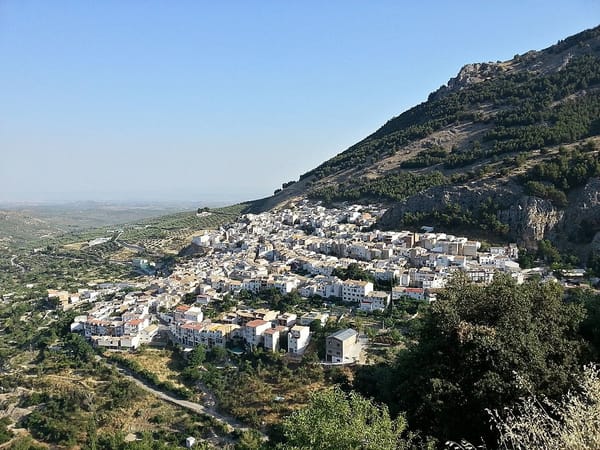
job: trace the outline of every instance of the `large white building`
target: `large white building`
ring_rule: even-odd
[[[211,348],[215,346],[225,347],[229,339],[239,335],[240,326],[233,324],[210,323],[206,324],[202,323],[189,322],[184,324],[178,323],[171,324],[171,332],[176,341],[186,346],[191,347],[202,345]]]
[[[127,335],[118,337],[110,336],[92,336],[91,340],[94,346],[114,350],[126,350],[135,349],[139,347],[140,343],[140,336],[133,336]]]
[[[200,332],[201,340],[201,344],[209,348],[216,346],[224,348],[229,340],[240,335],[241,328],[234,324],[226,324],[214,323],[208,325]]]
[[[366,295],[373,291],[373,282],[351,280],[347,280],[342,283],[342,300],[346,302],[359,303],[364,299]]]
[[[426,290],[422,288],[400,287],[394,287],[392,290],[392,299],[395,300],[401,299],[406,297],[415,300],[424,300],[427,298],[427,294]]]
[[[88,317],[84,323],[83,321],[84,336],[88,338],[96,335],[99,336],[122,336],[124,333],[124,323],[121,321],[112,321],[103,319],[99,319],[92,317]]]

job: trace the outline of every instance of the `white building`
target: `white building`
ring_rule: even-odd
[[[301,316],[299,321],[301,325],[305,326],[309,326],[313,322],[317,320],[321,323],[322,327],[326,324],[329,317],[329,313],[325,312],[322,313],[317,311],[312,311],[307,313],[306,313]]]
[[[134,349],[138,348],[140,344],[140,340],[139,336],[92,336],[91,338],[93,346],[114,350],[125,350]]]
[[[85,337],[98,336],[122,336],[124,333],[124,323],[121,321],[112,321],[93,318],[89,317],[83,324],[84,332]]]
[[[255,319],[247,323],[244,328],[244,338],[247,344],[252,347],[256,347],[263,343],[263,335],[265,331],[271,328],[271,323],[264,320],[259,319]]]
[[[276,326],[278,327],[268,329],[264,332],[263,337],[263,347],[267,350],[273,352],[278,352],[280,349],[280,341],[284,338],[288,328],[284,326]]]
[[[476,257],[478,251],[481,246],[481,243],[477,241],[468,241],[464,243],[463,248],[463,255],[469,257]]]
[[[149,324],[148,318],[138,318],[136,319],[132,319],[125,322],[123,326],[124,330],[124,334],[129,335],[135,335],[139,334],[142,330],[148,326]]]
[[[241,328],[237,325],[233,324],[227,324],[216,323],[205,326],[200,332],[200,343],[208,348],[219,347],[225,347],[227,343],[231,338],[239,336]]]
[[[191,307],[186,311],[184,313],[184,320],[194,322],[202,322],[203,318],[203,313],[201,308],[199,307]]]
[[[307,347],[310,340],[310,328],[307,326],[296,325],[288,332],[288,352],[294,354],[303,354]]]
[[[291,327],[296,324],[297,319],[297,315],[293,313],[285,313],[278,315],[276,320],[278,325],[286,327]]]
[[[394,287],[392,290],[392,299],[397,300],[402,298],[407,297],[414,300],[426,300],[426,293],[425,289],[421,288],[399,287]]]
[[[342,283],[342,300],[346,302],[359,303],[362,301],[367,294],[373,291],[373,283],[365,281],[347,280]]]
[[[378,310],[381,311],[385,310],[388,306],[390,302],[390,294],[386,292],[380,291],[372,291],[365,296],[360,302],[360,309],[364,311],[374,311]]]
[[[193,237],[192,242],[195,245],[201,247],[207,247],[210,245],[210,241],[211,241],[210,235],[206,234],[202,235]]]
[[[182,324],[178,323],[173,323],[170,328],[171,332],[178,342],[184,345],[184,346],[193,347],[201,344],[201,333],[204,328],[204,325],[200,323],[186,323]]]
[[[339,330],[326,338],[326,361],[334,363],[351,363],[357,361],[359,358],[361,347],[359,343],[357,331],[352,329],[347,329],[343,330]]]
[[[293,289],[297,288],[298,284],[298,280],[296,278],[288,277],[278,277],[272,281],[272,287],[280,291],[284,295],[291,292]]]
[[[218,323],[212,324],[206,324],[190,322],[185,324],[175,323],[171,325],[170,330],[176,340],[185,346],[191,347],[202,345],[211,348],[215,346],[225,347],[229,339],[239,335],[240,326],[233,324],[222,324]]]

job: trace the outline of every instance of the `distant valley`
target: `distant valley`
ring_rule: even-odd
[[[59,204],[25,203],[0,204],[0,246],[5,248],[18,246],[30,243],[41,238],[53,238],[67,233],[87,229],[133,222],[153,217],[157,217],[185,210],[196,210],[197,204],[179,202],[165,203],[114,203],[89,201]],[[206,206],[219,206],[214,203]]]

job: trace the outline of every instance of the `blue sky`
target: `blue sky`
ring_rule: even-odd
[[[347,1],[153,1],[149,0],[59,1],[0,0],[0,202],[93,200],[234,201],[262,197],[373,132],[388,119],[425,100],[429,93],[448,81],[465,63],[505,60],[518,53],[544,48],[563,38],[600,23],[600,2],[587,0],[553,1],[453,2]]]

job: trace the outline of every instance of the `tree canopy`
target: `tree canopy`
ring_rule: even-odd
[[[346,394],[338,387],[315,393],[307,407],[295,412],[286,419],[283,424],[283,433],[286,439],[286,445],[282,448],[291,449],[348,450],[353,449],[391,450],[405,447],[407,443],[401,436],[407,426],[402,416],[392,419],[385,405],[380,406],[354,392]]]
[[[578,327],[585,314],[582,305],[563,302],[563,290],[558,284],[531,281],[519,286],[508,276],[497,275],[492,283],[486,286],[471,283],[463,275],[458,275],[438,298],[427,313],[416,344],[400,355],[391,375],[380,377],[388,386],[361,387],[370,395],[383,395],[380,400],[387,401],[394,411],[406,411],[411,428],[418,429],[437,438],[441,441],[467,439],[473,442],[484,440],[490,443],[498,437],[490,433],[486,409],[499,409],[511,405],[521,397],[532,393],[557,399],[571,384],[573,375],[579,372],[583,344],[578,334]]]

